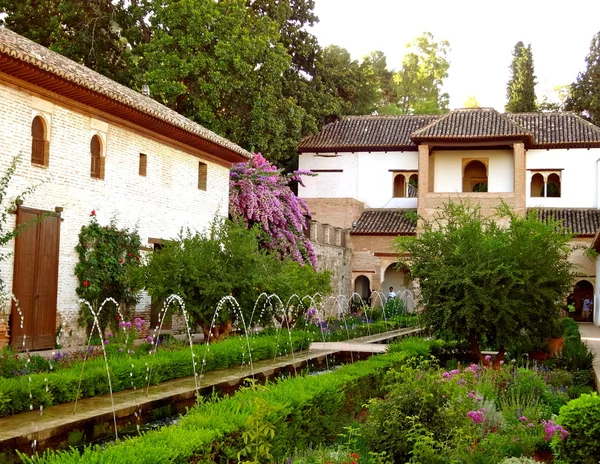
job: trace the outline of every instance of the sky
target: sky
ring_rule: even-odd
[[[551,99],[554,87],[567,85],[575,81],[577,74],[586,70],[585,58],[589,52],[591,40],[600,30],[600,0],[499,0],[315,0],[315,12],[320,20],[310,31],[317,37],[321,46],[336,45],[346,48],[354,59],[359,59],[375,50],[382,50],[387,57],[388,69],[399,69],[408,42],[426,31],[432,33],[437,41],[448,40],[451,48],[449,55],[450,69],[443,89],[450,94],[450,108],[461,108],[469,96],[475,96],[481,107],[493,107],[502,112],[506,103],[506,89],[514,46],[519,41],[531,44],[537,81],[536,92],[538,99],[547,93]]]

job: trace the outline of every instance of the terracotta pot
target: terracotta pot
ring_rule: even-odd
[[[534,360],[539,362],[544,361],[548,359],[549,353],[547,352],[537,351],[539,352],[532,352],[528,353],[529,357],[530,360]]]
[[[549,352],[549,354],[548,352],[550,358],[558,356],[562,350],[564,343],[564,338],[550,338],[545,340],[548,346]]]

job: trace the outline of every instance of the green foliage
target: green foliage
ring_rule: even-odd
[[[567,338],[559,355],[553,362],[555,366],[568,370],[574,374],[574,383],[584,385],[593,385],[593,364],[595,357],[595,353],[589,349],[585,343],[578,338]]]
[[[565,103],[565,109],[576,112],[597,125],[600,124],[600,32],[593,37],[590,46],[590,50],[586,59],[587,69],[578,75],[576,81],[570,87],[570,93]]]
[[[404,264],[420,285],[423,310],[421,314],[422,322],[442,338],[461,340],[467,338],[476,354],[483,360],[479,346],[484,337],[488,344],[499,346],[501,353],[508,344],[524,337],[552,337],[557,330],[563,296],[571,288],[572,264],[567,260],[570,236],[555,222],[540,222],[532,212],[523,218],[504,205],[494,217],[484,217],[477,207],[462,203],[458,204],[449,202],[435,219],[423,221],[423,233],[416,237],[399,237],[396,243],[399,254],[411,256]],[[498,225],[502,218],[507,226]]]
[[[595,393],[583,395],[577,399],[571,401],[561,409],[557,420],[569,433],[564,441],[553,440],[552,445],[558,458],[572,464],[595,464],[600,457],[600,422],[600,397]]]
[[[534,69],[533,58],[530,44],[526,46],[520,40],[515,46],[513,53],[513,59],[510,67],[511,73],[509,81],[507,85],[507,97],[508,101],[505,107],[505,111],[514,113],[533,112],[537,111],[536,98],[535,92],[536,78],[534,74]]]
[[[335,439],[347,423],[358,417],[364,403],[370,398],[381,393],[386,371],[391,367],[401,364],[405,357],[399,354],[372,357],[368,360],[345,366],[328,375],[290,378],[269,386],[266,391],[243,390],[230,397],[214,401],[205,401],[188,412],[178,425],[160,429],[102,449],[98,446],[86,447],[83,451],[49,452],[34,461],[38,463],[67,463],[83,462],[92,464],[104,462],[151,463],[162,462],[230,462],[236,459],[237,452],[246,447],[241,435],[247,430],[249,417],[257,412],[255,400],[260,397],[270,408],[268,420],[276,429],[270,450],[275,462],[281,462],[296,450],[307,448],[310,443],[320,444]],[[31,458],[21,457],[27,462],[34,462]]]
[[[136,278],[135,270],[140,267],[140,251],[141,241],[137,231],[130,231],[126,229],[118,229],[114,219],[106,226],[102,226],[98,223],[94,210],[90,216],[90,224],[81,228],[78,243],[75,248],[80,260],[75,267],[75,274],[80,282],[76,289],[77,295],[92,304],[96,312],[107,298],[112,298],[121,304],[124,316],[128,317],[128,309],[137,302],[137,292],[144,286]],[[99,321],[103,332],[110,322],[113,328],[117,328],[117,309],[113,303],[105,305],[99,316]],[[88,330],[92,330],[93,318],[87,305],[81,305],[81,320],[86,321]]]
[[[258,226],[248,229],[232,221],[214,222],[208,234],[190,233],[182,234],[177,241],[170,242],[150,257],[147,264],[147,290],[153,298],[162,299],[174,293],[183,297],[187,311],[191,313],[195,322],[201,325],[206,335],[219,337],[227,334],[235,317],[240,323],[242,329],[240,310],[245,322],[249,323],[254,304],[260,294],[277,292],[283,298],[297,292],[308,294],[330,291],[329,272],[318,273],[310,266],[301,266],[295,262],[281,259],[261,248],[259,239],[261,232]],[[227,303],[214,319],[218,303],[227,295],[233,296],[239,304],[239,309]],[[269,323],[271,314],[265,311],[263,323]]]
[[[257,396],[249,401],[254,411],[248,417],[246,421],[246,429],[242,434],[242,439],[245,445],[237,454],[238,461],[244,464],[259,464],[265,460],[273,458],[270,452],[272,444],[269,442],[274,438],[276,430],[274,424],[269,421],[269,415],[277,409],[268,403],[263,397]],[[247,388],[260,394],[268,390],[268,386],[261,386],[252,380],[251,386]],[[252,457],[252,460],[241,460],[242,456]],[[243,388],[239,391],[246,391]]]
[[[388,345],[388,352],[392,353],[404,351],[410,353],[411,356],[427,358],[431,353],[433,346],[439,343],[432,340],[414,336],[406,337],[398,341]]]
[[[449,95],[441,91],[444,80],[448,75],[450,64],[447,58],[450,46],[447,41],[435,42],[432,33],[426,32],[406,45],[409,51],[403,58],[402,67],[393,77],[394,84],[395,102],[391,105],[381,110],[381,114],[431,114],[444,113],[448,111]]]
[[[73,401],[76,399],[81,372],[81,364],[76,364],[69,369],[60,369],[50,372],[12,378],[0,378],[0,417],[27,411],[32,403],[35,409]],[[159,349],[155,356],[147,353],[132,357],[120,356],[108,358],[113,392],[120,391],[134,387],[143,388],[148,384],[147,373],[147,365],[152,367],[150,383],[155,384],[173,379],[193,376],[192,358],[188,347],[172,351]],[[247,359],[247,347],[245,339],[236,337],[210,346],[209,351],[205,345],[193,347],[196,358],[204,361],[204,372],[240,365],[243,359]],[[88,360],[81,380],[80,399],[109,393],[107,374],[103,358]],[[271,359],[276,356],[279,343],[275,336],[260,336],[251,338],[252,359],[256,360],[263,359]],[[306,334],[292,334],[291,351],[308,348],[309,342]],[[32,395],[30,400],[30,387]],[[30,385],[29,376],[32,380]]]

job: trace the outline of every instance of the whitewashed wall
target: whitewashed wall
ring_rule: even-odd
[[[512,192],[514,188],[514,169],[513,154],[511,150],[470,150],[466,151],[454,150],[444,151],[435,151],[434,164],[434,192],[462,192],[463,184],[462,161],[465,157],[470,159],[485,158],[489,159],[488,172],[488,192]]]
[[[9,186],[8,199],[13,199],[25,189],[33,185],[40,185],[33,194],[25,199],[23,206],[52,211],[57,207],[63,208],[60,238],[58,301],[57,309],[64,323],[74,323],[78,309],[75,289],[77,285],[74,268],[78,260],[75,249],[81,227],[89,223],[91,210],[96,210],[99,224],[107,224],[114,217],[120,228],[137,229],[144,245],[151,238],[167,239],[176,237],[182,227],[203,231],[216,216],[224,217],[227,213],[229,168],[197,157],[123,127],[94,119],[89,116],[0,84],[0,140],[11,142],[0,144],[0,173],[4,173],[13,157],[23,154],[16,174]],[[50,124],[51,135],[48,167],[31,165],[31,121],[40,111]],[[93,134],[99,134],[106,144],[105,176],[103,180],[90,178],[90,140]],[[13,258],[0,263],[0,273],[10,291],[13,277]],[[206,162],[208,169],[207,191],[198,190],[198,161]],[[139,176],[139,153],[147,154],[147,177]],[[2,251],[12,252],[15,244],[11,242]],[[12,214],[10,218],[13,226],[16,219]]]
[[[599,187],[599,169],[600,149],[596,148],[590,149],[570,149],[528,150],[526,156],[527,177],[526,182],[526,207],[590,208],[597,208],[600,204],[598,199],[600,194]],[[535,169],[562,169],[561,182],[561,198],[545,198],[531,197],[531,179]]]
[[[418,157],[417,152],[358,152],[353,153],[326,154],[302,153],[299,157],[299,168],[315,170],[340,170],[344,172],[321,172],[315,177],[305,179],[306,188],[299,187],[299,196],[305,198],[353,198],[363,202],[368,208],[417,208],[417,198],[393,198],[393,183],[394,173],[389,170],[418,170]]]

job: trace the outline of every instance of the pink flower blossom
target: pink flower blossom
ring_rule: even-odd
[[[316,253],[312,244],[306,236],[307,225],[305,220],[311,216],[304,200],[296,196],[289,187],[289,182],[296,181],[303,185],[302,176],[315,175],[309,171],[295,171],[286,175],[264,158],[261,153],[256,153],[250,161],[233,165],[230,175],[230,203],[229,208],[231,216],[241,218],[248,227],[257,224],[268,234],[269,239],[263,244],[266,248],[277,252],[284,257],[289,257],[302,264],[308,261],[316,269]]]

